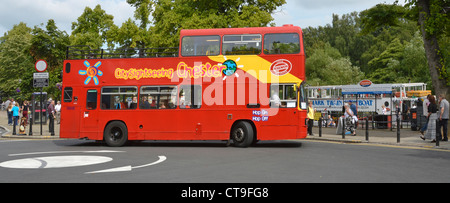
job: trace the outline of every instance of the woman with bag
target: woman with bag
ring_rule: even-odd
[[[436,142],[436,121],[438,117],[437,114],[438,107],[437,106],[436,101],[434,96],[431,96],[428,98],[430,103],[428,107],[428,122],[426,134],[424,136],[420,136],[421,139],[425,140],[428,139],[433,141],[431,142]]]

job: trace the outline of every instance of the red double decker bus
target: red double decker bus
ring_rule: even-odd
[[[69,47],[64,65],[60,137],[95,140],[103,140],[110,146],[121,146],[130,140],[232,140],[236,147],[246,147],[260,140],[302,139],[306,137],[306,96],[303,90],[303,82],[305,78],[304,53],[301,28],[290,25],[279,27],[182,30],[178,48],[136,49],[115,50],[108,52],[101,50],[91,50],[81,46]]]

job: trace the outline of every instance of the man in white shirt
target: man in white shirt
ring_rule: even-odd
[[[55,107],[56,114],[57,124],[60,124],[60,116],[61,106],[60,101],[57,101],[57,103]]]

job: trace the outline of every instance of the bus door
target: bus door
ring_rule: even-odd
[[[61,113],[61,117],[60,136],[62,138],[79,138],[80,117],[79,119],[80,106],[78,100],[80,92],[79,88],[68,87],[64,87],[63,93],[63,97]]]
[[[84,104],[81,111],[81,122],[80,131],[81,133],[80,138],[87,137],[91,139],[95,139],[97,138],[99,118],[98,111],[99,107],[98,104],[98,100],[99,96],[98,95],[100,91],[98,88],[85,88],[84,91],[86,96],[83,101],[79,101],[81,102],[85,102],[85,106]]]

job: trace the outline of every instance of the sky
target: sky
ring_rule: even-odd
[[[49,19],[54,19],[58,28],[65,31],[69,34],[71,33],[71,23],[77,20],[87,6],[93,9],[98,3],[109,14],[113,15],[115,24],[119,26],[129,18],[133,18],[135,9],[125,2],[127,0],[0,0],[0,31],[0,36],[2,36],[16,24],[23,22],[29,27],[33,28],[35,26],[45,25]],[[288,2],[278,9],[274,15],[276,25],[281,26],[285,24],[291,24],[302,27],[313,27],[324,26],[331,23],[333,14],[343,15],[356,11],[360,12],[381,3],[392,3],[396,0],[298,0],[286,0]]]

